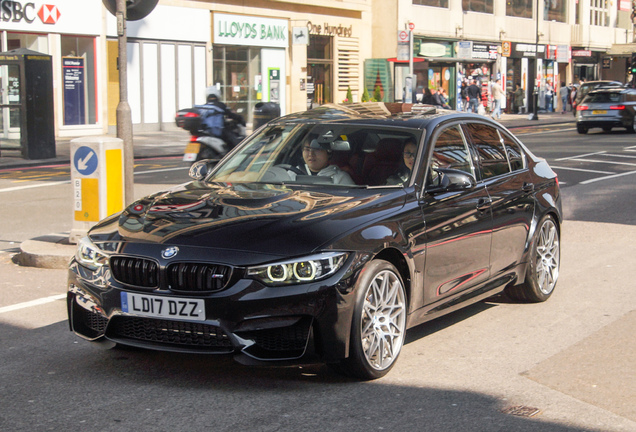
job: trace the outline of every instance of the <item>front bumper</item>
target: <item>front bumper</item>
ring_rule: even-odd
[[[356,260],[351,256],[346,265],[330,278],[310,284],[281,287],[267,287],[253,280],[241,279],[223,291],[197,296],[178,295],[168,291],[148,292],[121,286],[111,278],[108,270],[96,276],[73,260],[69,268],[67,307],[71,330],[84,339],[97,342],[107,340],[120,344],[165,351],[211,354],[231,354],[248,357],[242,362],[283,362],[312,360],[333,361],[348,356],[349,338],[353,308],[353,292],[356,276]],[[206,315],[203,321],[190,321],[142,316],[122,311],[121,292],[133,292],[163,296],[174,299],[195,297],[204,300]]]

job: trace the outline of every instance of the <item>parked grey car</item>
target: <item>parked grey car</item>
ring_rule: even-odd
[[[629,132],[634,132],[636,129],[636,89],[628,88],[606,88],[590,92],[577,107],[577,131],[581,134],[586,134],[590,128],[602,128],[605,132],[609,132],[614,127],[624,127]]]

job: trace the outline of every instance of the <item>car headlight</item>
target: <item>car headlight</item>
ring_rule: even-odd
[[[325,278],[333,274],[342,267],[348,257],[348,253],[342,252],[334,252],[330,253],[323,253],[297,259],[268,264],[265,266],[249,267],[247,270],[247,276],[260,281],[267,285],[286,285],[317,281]]]
[[[78,263],[92,270],[96,270],[108,262],[108,255],[106,254],[87,237],[83,237],[79,242],[75,257]]]

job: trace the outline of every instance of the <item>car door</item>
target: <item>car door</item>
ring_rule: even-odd
[[[512,277],[513,271],[522,258],[534,212],[534,186],[531,174],[527,168],[525,155],[516,140],[505,131],[492,125],[478,123],[464,124],[464,129],[478,156],[479,170],[477,176],[484,184],[492,201],[493,232],[491,254],[491,275],[493,279],[501,277]]]
[[[441,191],[435,184],[434,177],[440,170],[451,169],[462,171],[471,176],[475,176],[474,156],[469,149],[460,124],[442,126],[441,130],[433,135],[428,162],[425,190],[420,199],[420,206],[425,225],[426,259],[424,274],[424,303],[428,305],[440,302],[445,305],[433,306],[441,309],[450,303],[450,297],[462,296],[488,279],[491,241],[492,221],[489,196],[484,184],[474,183],[472,187],[450,191]]]

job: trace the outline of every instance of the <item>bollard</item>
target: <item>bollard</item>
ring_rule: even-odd
[[[125,201],[124,192],[124,168],[123,139],[108,137],[84,137],[71,140],[71,181],[73,189],[73,223],[69,238],[69,243],[77,243],[88,231],[94,225],[107,216],[123,210]]]

